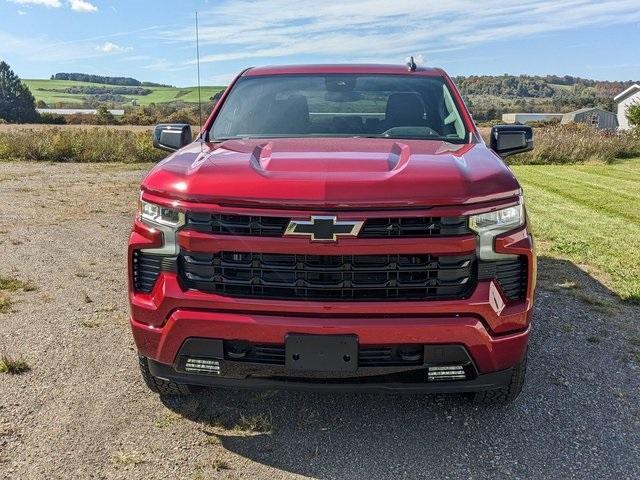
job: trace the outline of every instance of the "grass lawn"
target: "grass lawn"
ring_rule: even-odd
[[[640,303],[640,158],[609,165],[525,166],[513,166],[514,170],[524,188],[527,207],[536,239],[539,254],[568,260],[581,266],[623,299],[635,303]]]
[[[117,88],[118,86],[76,81],[64,80],[34,79],[24,79],[23,81],[30,89],[36,100],[42,100],[51,107],[57,102],[63,102],[69,104],[82,104],[88,96],[84,94],[69,94],[64,92],[65,88],[76,86],[108,87]],[[145,87],[153,92],[147,95],[125,95],[128,99],[137,101],[138,105],[148,105],[152,103],[166,103],[174,101],[180,101],[188,103],[197,103],[198,99],[197,87],[174,88],[170,87]],[[216,93],[225,87],[219,86],[203,86],[201,90],[202,100],[205,102]]]

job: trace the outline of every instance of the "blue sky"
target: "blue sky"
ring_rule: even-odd
[[[362,62],[402,63],[408,55],[413,55],[428,65],[441,66],[453,75],[488,74],[555,74],[614,80],[640,80],[640,0],[501,0],[345,0],[337,1],[297,0],[209,0],[0,0],[0,55],[22,78],[46,78],[57,72],[78,72],[131,77],[181,86],[195,85],[196,80],[194,30],[194,11],[199,10],[203,84],[224,84],[243,68],[254,65],[298,63]]]

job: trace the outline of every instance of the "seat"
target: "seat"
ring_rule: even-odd
[[[410,126],[421,126],[425,125],[425,109],[423,101],[421,97],[418,93],[410,92],[392,93],[388,98],[386,109],[385,118],[381,123],[381,133],[393,127]]]
[[[309,129],[309,111],[307,99],[304,95],[292,95],[287,98],[282,100],[276,100],[271,104],[267,114],[268,121],[266,123],[263,133],[272,134],[294,134],[307,133]]]

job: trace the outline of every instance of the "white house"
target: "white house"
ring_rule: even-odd
[[[635,84],[618,94],[614,99],[618,105],[617,113],[620,130],[626,130],[630,128],[629,122],[626,116],[626,112],[629,107],[634,104],[640,104],[640,84]]]

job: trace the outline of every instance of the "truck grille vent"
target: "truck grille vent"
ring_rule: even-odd
[[[176,257],[171,257],[148,254],[137,250],[133,251],[132,268],[133,282],[135,291],[145,293],[150,293],[154,286],[161,271],[173,272],[177,272],[177,266]]]
[[[412,237],[450,236],[467,234],[469,231],[466,217],[413,217],[373,218],[367,219],[359,236],[363,238]],[[189,212],[186,217],[186,223],[185,228],[201,232],[226,235],[279,237],[283,235],[290,220],[288,217],[251,216],[241,215],[232,215]]]
[[[151,292],[161,270],[161,256],[145,254],[137,250],[133,252],[133,281],[135,290],[140,292],[147,293]]]
[[[396,218],[372,218],[367,220],[359,237],[377,238],[384,237],[420,237],[461,235],[469,232],[467,221],[466,217],[400,217]]]
[[[528,272],[526,257],[521,256],[514,260],[496,261],[482,261],[478,262],[478,277],[480,280],[489,279],[495,279],[498,283],[509,300],[516,300],[523,299],[526,293]]]
[[[246,236],[281,236],[284,232],[289,222],[289,218],[279,217],[255,216],[233,215],[216,214],[189,212],[186,217],[186,221],[185,228],[207,233]]]
[[[221,252],[217,254],[182,252],[179,258],[179,271],[181,280],[186,287],[207,292],[232,296],[287,299],[366,300],[451,299],[458,299],[467,297],[475,285],[475,254],[455,256],[409,255],[348,255],[338,256]]]
[[[396,345],[392,346],[359,347],[359,357],[358,366],[363,367],[385,367],[419,365],[423,365],[423,346],[407,345]],[[285,346],[270,344],[266,345],[241,342],[225,341],[225,356],[226,360],[277,365],[285,365]]]

